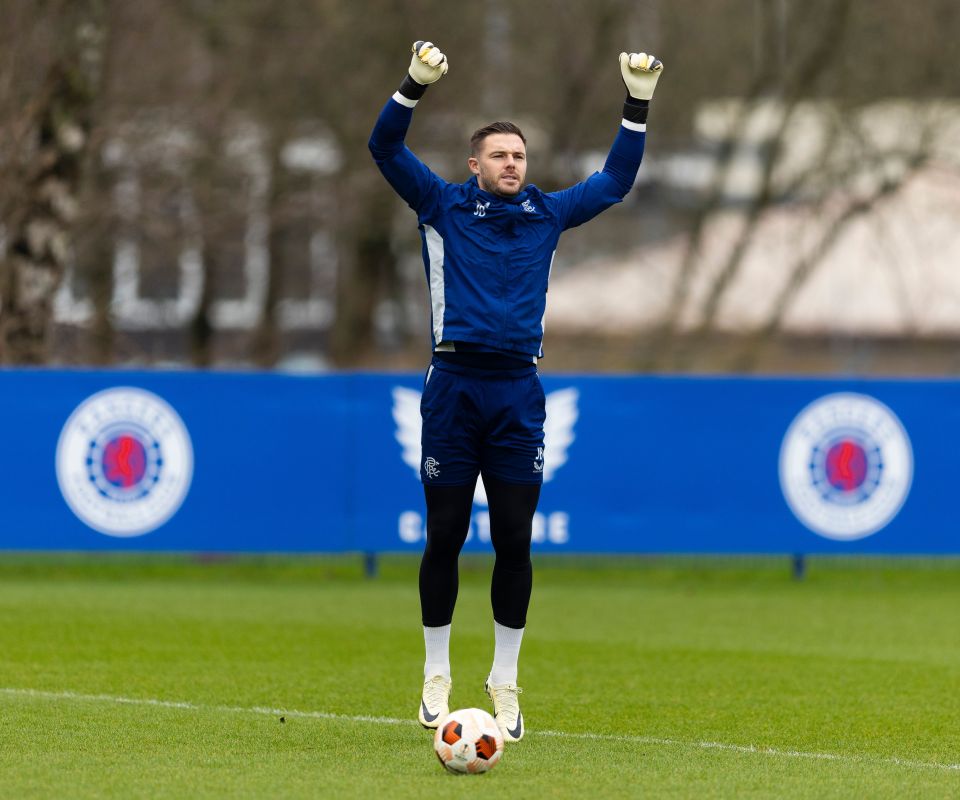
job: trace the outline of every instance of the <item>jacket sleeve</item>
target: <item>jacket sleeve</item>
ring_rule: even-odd
[[[378,118],[368,142],[369,149],[379,169],[392,187],[420,217],[426,217],[438,203],[441,191],[445,183],[414,155],[403,143],[412,118],[413,109],[397,101],[395,95],[385,105]]]
[[[632,129],[622,125],[609,153],[602,171],[595,173],[585,180],[567,189],[550,194],[558,203],[562,229],[566,230],[585,223],[607,208],[622,201],[632,187],[643,156],[645,140],[645,131]]]

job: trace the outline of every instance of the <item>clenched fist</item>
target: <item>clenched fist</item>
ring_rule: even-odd
[[[446,56],[441,52],[439,48],[429,41],[416,41],[412,47],[413,55],[408,72],[412,79],[422,85],[429,85],[439,80],[448,70],[448,64]]]
[[[663,64],[651,54],[642,53],[621,53],[619,57],[622,78],[630,96],[639,100],[650,100],[653,96],[656,85],[663,68]]]

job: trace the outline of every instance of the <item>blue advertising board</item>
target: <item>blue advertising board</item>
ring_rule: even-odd
[[[242,552],[419,551],[424,539],[424,506],[419,476],[419,398],[423,376],[404,374],[337,374],[322,377],[230,372],[0,371],[0,406],[5,432],[0,471],[0,548],[22,550],[112,550]],[[543,376],[547,402],[545,481],[534,525],[534,548],[542,551],[614,553],[959,553],[955,500],[960,467],[955,456],[960,440],[960,382],[934,381],[575,376]],[[489,549],[489,518],[482,484],[477,490],[467,549]]]

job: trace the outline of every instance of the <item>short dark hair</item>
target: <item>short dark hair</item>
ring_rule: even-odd
[[[520,128],[512,122],[504,121],[497,121],[480,128],[473,133],[470,139],[471,150],[474,155],[479,151],[482,142],[489,136],[495,134],[510,134],[517,135],[525,145],[526,139]]]

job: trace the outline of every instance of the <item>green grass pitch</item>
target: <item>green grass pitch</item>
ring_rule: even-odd
[[[960,798],[960,562],[814,559],[805,581],[791,580],[786,559],[706,559],[536,560],[534,596],[521,658],[522,705],[529,732],[488,776],[446,775],[432,754],[431,736],[415,723],[423,657],[414,558],[385,558],[377,580],[363,578],[358,558],[249,558],[203,563],[177,557],[49,557],[5,554],[0,565],[0,794],[20,798],[510,797],[839,798]],[[482,687],[492,654],[488,558],[465,558],[452,640],[453,707],[488,706]]]

